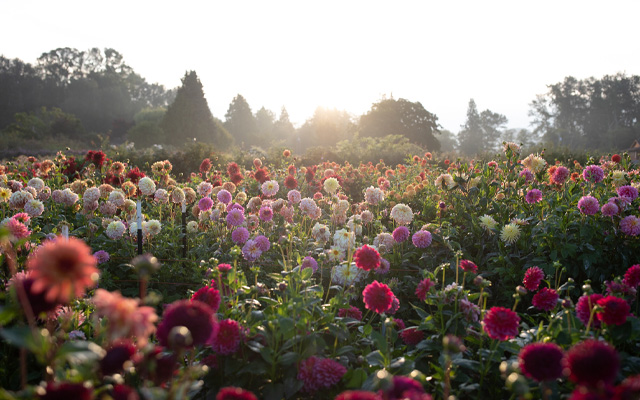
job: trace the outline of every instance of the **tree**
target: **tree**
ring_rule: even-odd
[[[312,146],[333,146],[338,142],[342,140],[349,139],[356,133],[357,127],[353,120],[352,116],[345,111],[340,111],[336,109],[326,109],[322,107],[318,107],[311,118],[307,120],[303,126],[298,129],[297,134],[300,148],[296,147],[296,151]]]
[[[374,104],[369,112],[361,116],[359,126],[359,132],[360,136],[381,137],[391,134],[399,134],[408,138],[411,142],[427,148],[430,150],[440,150],[440,143],[433,134],[439,133],[437,120],[437,116],[429,112],[418,102],[413,102],[403,99],[384,99]]]
[[[43,139],[49,137],[63,137],[73,139],[78,139],[83,135],[84,131],[81,123],[74,115],[62,112],[59,108],[48,109],[43,107],[34,112],[25,113],[17,113],[14,117],[15,121],[3,130],[4,133],[17,135],[15,136],[26,139]]]
[[[272,111],[268,110],[264,107],[262,107],[256,112],[255,116],[257,137],[257,141],[260,146],[266,146],[270,145],[273,139],[273,133],[275,122],[275,115]]]
[[[290,123],[289,115],[285,107],[283,106],[279,117],[277,121],[275,121],[273,128],[273,136],[274,140],[288,140],[292,139],[295,133],[295,128],[291,122]]]
[[[448,130],[440,130],[440,135],[438,139],[441,145],[440,151],[445,152],[451,152],[456,150],[458,146],[458,142],[457,137],[454,133]]]
[[[173,145],[182,145],[187,142],[196,141],[213,143],[223,149],[228,147],[233,140],[225,128],[215,121],[205,98],[201,83],[195,71],[186,72],[182,80],[182,86],[178,89],[175,100],[168,108],[162,120],[161,127],[165,135],[164,142]]]
[[[155,144],[160,144],[165,136],[161,127],[161,123],[167,110],[163,108],[147,108],[139,112],[134,116],[135,126],[128,130],[127,135],[128,140],[134,142],[137,148],[142,148],[151,146]]]
[[[238,94],[232,101],[225,116],[225,121],[224,126],[227,130],[234,138],[236,144],[242,147],[245,147],[257,144],[256,142],[257,134],[257,127],[256,120],[247,102],[242,95]]]
[[[479,114],[474,100],[470,99],[467,112],[467,119],[461,130],[458,134],[459,149],[463,154],[472,155],[495,150],[505,125],[508,121],[506,117],[486,109]]]

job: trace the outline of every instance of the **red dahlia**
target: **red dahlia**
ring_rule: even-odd
[[[535,266],[527,269],[523,280],[523,284],[527,290],[532,291],[536,291],[544,277],[544,272],[539,267]]]
[[[220,390],[216,396],[216,400],[259,400],[252,392],[236,387],[225,387],[220,389]]]
[[[564,355],[562,349],[557,345],[553,343],[533,343],[522,348],[519,354],[519,364],[523,374],[539,382],[544,381],[551,381],[560,378],[563,371],[562,360]]]
[[[626,300],[613,296],[607,296],[597,301],[597,304],[603,309],[596,314],[598,319],[608,325],[621,325],[625,323],[628,315],[630,314],[630,307]]]
[[[380,255],[376,249],[367,245],[364,245],[355,252],[354,256],[354,260],[357,267],[362,269],[366,271],[369,271],[373,269],[377,269],[380,265]]]
[[[426,278],[419,283],[415,291],[415,295],[422,301],[425,301],[427,293],[428,293],[435,284],[428,278]]]
[[[574,346],[568,351],[564,361],[564,365],[569,371],[569,379],[578,384],[582,384],[588,386],[597,386],[601,383],[610,384],[615,380],[619,367],[619,358],[615,349],[608,343],[590,339],[579,343]]]
[[[236,353],[239,349],[242,336],[241,333],[241,328],[237,321],[229,319],[221,321],[220,320],[218,332],[212,339],[211,345],[213,350],[222,355],[228,355]]]
[[[383,400],[381,396],[376,393],[367,391],[358,390],[356,391],[346,391],[339,394],[334,400]]]
[[[576,305],[576,315],[581,322],[586,326],[588,325],[592,310],[599,300],[604,297],[600,294],[593,294],[589,295],[585,295],[580,297]],[[600,329],[601,323],[595,314],[591,322],[591,326],[595,329]]]
[[[484,330],[491,339],[502,340],[507,340],[518,335],[520,317],[513,311],[503,307],[492,307],[485,315],[483,322],[482,322]]]
[[[557,304],[559,296],[557,292],[554,289],[544,288],[535,294],[532,300],[533,306],[539,309],[546,311],[550,311],[554,309]]]
[[[424,336],[424,332],[417,329],[417,327],[411,327],[407,328],[400,333],[400,335],[404,343],[410,346],[414,346],[423,340]]]
[[[390,309],[392,305],[393,299],[395,297],[393,293],[387,285],[379,283],[378,281],[375,281],[366,286],[363,292],[364,303],[366,308],[378,313],[383,313]]]
[[[478,268],[476,264],[469,260],[468,260],[462,259],[464,260],[460,260],[460,267],[463,271],[467,272],[476,273]]]
[[[284,184],[287,189],[292,190],[298,187],[298,183],[297,179],[293,176],[291,175],[287,175],[287,176],[284,180]]]
[[[624,283],[628,286],[633,287],[637,287],[640,283],[640,264],[636,264],[636,265],[631,266],[626,272],[624,276],[623,283]]]
[[[193,341],[192,345],[195,346],[206,344],[218,332],[218,324],[214,313],[210,307],[204,303],[199,301],[180,300],[175,302],[168,306],[164,312],[163,319],[157,328],[156,335],[160,344],[165,347],[170,345],[170,333],[173,328],[179,326],[183,326],[189,329]]]
[[[211,308],[214,313],[218,310],[221,300],[220,291],[212,287],[205,286],[193,294],[191,301],[198,301],[202,302],[206,304]]]

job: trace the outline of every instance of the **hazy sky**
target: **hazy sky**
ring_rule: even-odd
[[[62,46],[85,50],[93,47],[117,49],[131,67],[148,81],[176,88],[187,70],[195,70],[204,86],[205,94],[214,115],[222,120],[235,94],[243,94],[254,112],[263,106],[279,114],[281,106],[286,106],[293,122],[300,126],[320,106],[345,110],[357,116],[367,111],[384,95],[421,102],[426,109],[437,115],[443,128],[457,132],[465,120],[468,100],[474,98],[480,111],[486,109],[506,115],[512,128],[529,127],[529,102],[568,75],[583,78],[617,73],[640,74],[640,54],[637,43],[640,1],[480,1],[306,1],[191,1],[171,2],[128,0],[94,1],[0,0],[2,14],[0,54],[33,63],[42,53]]]

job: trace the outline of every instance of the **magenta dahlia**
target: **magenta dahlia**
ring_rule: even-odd
[[[537,203],[541,201],[542,199],[542,192],[538,189],[531,189],[526,193],[525,197],[525,201],[530,204]]]
[[[623,283],[630,287],[638,287],[639,284],[640,286],[640,264],[636,264],[636,265],[631,266],[626,272],[624,276]]]
[[[416,248],[424,248],[429,247],[432,242],[432,235],[429,231],[425,230],[421,230],[417,232],[412,236],[412,242]]]
[[[372,283],[366,286],[362,294],[366,308],[380,314],[386,312],[392,305],[394,295],[390,288],[385,284],[380,283],[377,281],[373,281]]]
[[[553,343],[533,343],[522,348],[519,354],[519,365],[523,374],[539,382],[544,381],[551,381],[561,377],[563,370],[562,361],[564,354],[561,348],[557,345]]]
[[[409,238],[410,234],[410,233],[409,229],[405,226],[401,226],[397,228],[392,232],[393,239],[398,243],[403,242]]]
[[[218,330],[216,335],[212,337],[211,344],[213,350],[222,355],[228,355],[236,353],[239,349],[241,340],[242,339],[241,328],[237,321],[229,319],[220,321]]]
[[[374,248],[367,245],[364,245],[355,251],[354,260],[357,267],[367,271],[378,268],[380,264],[380,255],[378,251]]]
[[[211,308],[214,313],[217,312],[220,305],[221,300],[221,296],[219,290],[209,286],[205,286],[195,292],[191,298],[191,301],[198,301],[202,302],[206,304]]]
[[[466,272],[477,273],[478,268],[476,264],[469,260],[463,259],[462,261],[461,259],[459,264],[461,269]]]
[[[208,343],[213,336],[215,336],[218,330],[218,324],[213,310],[206,304],[200,301],[180,300],[169,305],[164,312],[163,318],[157,328],[156,335],[160,344],[166,347],[170,346],[170,334],[173,328],[179,326],[183,326],[189,329],[191,335],[193,347]]]
[[[625,234],[631,236],[636,236],[640,235],[640,218],[632,215],[624,217],[620,222],[620,230]]]
[[[311,393],[324,388],[329,388],[339,382],[347,371],[343,365],[334,360],[313,356],[300,362],[298,368],[298,373],[297,378],[304,382],[303,391]]]
[[[598,200],[595,197],[586,195],[582,197],[578,202],[578,207],[581,213],[587,215],[595,215],[599,211],[600,207]]]
[[[359,390],[354,391],[345,391],[337,395],[334,400],[384,400],[381,396],[376,393],[367,391]]]
[[[621,325],[625,323],[630,313],[630,307],[626,300],[613,296],[607,296],[597,301],[597,305],[601,307],[602,310],[596,313],[597,319],[608,325]]]
[[[417,344],[423,340],[424,336],[424,332],[420,330],[416,327],[407,328],[400,332],[400,335],[404,343],[409,346],[413,346]]]
[[[230,387],[225,387],[221,388],[216,396],[215,400],[259,400],[252,392],[241,388],[235,387],[228,386]]]
[[[564,365],[568,370],[570,380],[578,384],[589,386],[596,386],[601,383],[610,384],[616,379],[620,364],[619,357],[615,349],[609,344],[605,342],[590,339],[579,343],[574,346],[568,351],[564,360]]]
[[[352,318],[358,320],[362,320],[362,313],[357,307],[353,306],[349,307],[351,308],[345,309],[340,309],[338,312],[338,316],[342,318]]]
[[[425,301],[427,293],[428,293],[435,284],[436,283],[432,282],[430,278],[426,278],[420,282],[417,287],[415,291],[415,295],[422,301]]]
[[[535,266],[527,269],[523,280],[523,284],[527,290],[532,291],[536,291],[538,288],[541,282],[544,278],[544,272],[539,267]]]
[[[501,341],[510,339],[518,335],[518,333],[520,318],[516,312],[503,307],[492,307],[485,315],[482,322],[484,331],[486,332],[491,339],[501,340]]]
[[[593,294],[589,295],[584,295],[580,297],[576,305],[576,315],[579,320],[586,326],[588,325],[592,310],[599,300],[604,297],[600,294]],[[600,328],[601,324],[595,315],[594,316],[591,322],[591,326],[595,329]]]
[[[532,302],[533,306],[539,309],[546,311],[550,311],[554,309],[557,304],[559,297],[558,293],[554,289],[544,288],[537,293],[533,296]]]
[[[603,180],[604,178],[604,172],[601,167],[594,165],[590,165],[585,168],[582,175],[585,180],[593,183],[597,183]]]

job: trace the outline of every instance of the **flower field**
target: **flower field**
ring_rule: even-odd
[[[288,151],[270,162],[256,158],[250,166],[206,160],[185,179],[173,175],[171,162],[160,160],[144,167],[110,160],[99,150],[77,159],[60,153],[51,159],[22,158],[0,165],[0,297],[0,399],[328,399],[353,400],[542,398],[547,399],[640,399],[640,327],[637,288],[640,283],[640,170],[626,155],[590,160],[584,165],[572,160],[546,160],[542,154],[521,154],[518,145],[505,142],[503,154],[492,161],[442,160],[429,153],[408,158],[404,164],[302,164]]]

